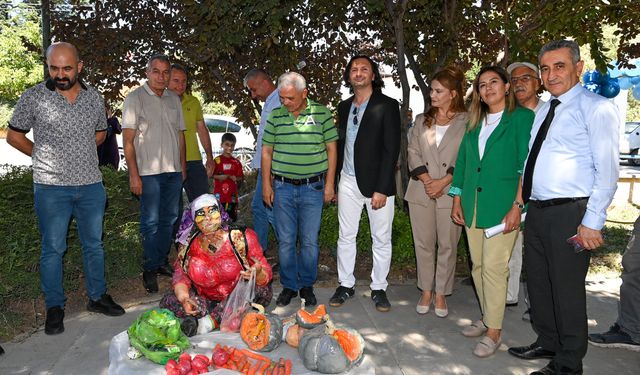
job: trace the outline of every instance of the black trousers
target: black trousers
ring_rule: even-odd
[[[587,200],[582,200],[559,205],[541,208],[529,203],[524,232],[524,260],[527,271],[527,285],[531,306],[532,326],[538,335],[537,344],[556,353],[554,360],[557,365],[575,369],[581,368],[582,360],[587,350],[587,325],[585,279],[590,261],[590,252],[586,250],[576,254],[574,248],[565,241],[575,234],[586,210]]]

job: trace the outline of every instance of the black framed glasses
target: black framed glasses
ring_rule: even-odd
[[[358,126],[359,122],[358,123],[359,107],[354,106],[354,109],[352,113],[354,117],[353,118],[353,124],[354,126]]]

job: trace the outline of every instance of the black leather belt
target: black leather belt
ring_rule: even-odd
[[[274,180],[276,180],[295,185],[298,185],[314,183],[323,180],[323,174],[320,174],[315,176],[307,178],[299,179],[293,179],[282,176],[276,175],[274,175]]]
[[[580,201],[588,199],[590,197],[575,197],[573,198],[558,198],[546,200],[531,200],[529,203],[538,208],[543,208],[553,206],[562,205],[568,203]]]

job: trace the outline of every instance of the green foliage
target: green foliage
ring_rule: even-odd
[[[204,114],[222,115],[229,116],[234,116],[235,106],[229,106],[223,103],[217,102],[207,102],[204,97],[203,93],[199,91],[195,91],[191,93],[199,100],[202,105],[202,110]]]
[[[409,216],[400,206],[396,205],[392,231],[393,261],[395,266],[407,265],[415,263],[415,256],[413,240]],[[321,221],[321,227],[319,237],[319,244],[321,248],[328,248],[334,253],[337,245],[339,228],[338,219],[338,210],[336,205],[329,205],[324,208]],[[360,221],[358,234],[356,240],[357,251],[371,253],[371,236],[367,212],[363,210]]]
[[[627,112],[626,121],[640,121],[640,100],[635,99],[632,95],[632,91],[630,89],[628,92],[628,97],[627,101],[628,105]]]
[[[13,112],[13,108],[9,104],[0,102],[0,130],[8,128],[7,127]]]
[[[0,172],[4,173],[0,178],[0,239],[0,316],[0,333],[5,330],[4,324],[12,319],[7,305],[10,299],[13,302],[35,299],[40,295],[39,277],[40,238],[33,203],[33,183],[31,168],[5,166],[0,167]],[[108,204],[104,220],[104,243],[107,284],[112,285],[119,280],[137,275],[140,271],[141,257],[141,247],[138,228],[138,205],[129,192],[127,173],[103,167],[104,184],[107,192]],[[74,220],[68,234],[68,250],[64,258],[64,288],[69,292],[85,287],[80,282],[83,269],[80,244]]]
[[[42,47],[39,17],[36,11],[30,8],[22,7],[15,7],[11,17],[7,19],[0,19],[0,101],[15,103],[23,91],[41,81],[43,76],[43,66],[41,62],[41,53]]]

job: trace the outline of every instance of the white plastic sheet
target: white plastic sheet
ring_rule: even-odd
[[[112,338],[109,349],[109,375],[162,375],[166,373],[164,366],[156,364],[143,357],[135,360],[128,359],[127,354],[129,344],[127,332],[124,331]],[[216,344],[232,346],[239,348],[247,348],[238,333],[224,333],[216,331],[201,335],[197,335],[190,338],[192,346],[187,352],[192,355],[201,354],[211,357],[212,351]],[[291,347],[283,342],[277,349],[271,352],[261,354],[273,360],[277,360],[282,357],[292,360],[292,375],[304,375],[319,374],[314,371],[310,371],[305,368],[298,354],[297,349]],[[367,354],[360,365],[343,374],[346,375],[375,375],[375,366]],[[220,369],[207,373],[213,375],[236,375],[240,373],[230,370]]]

